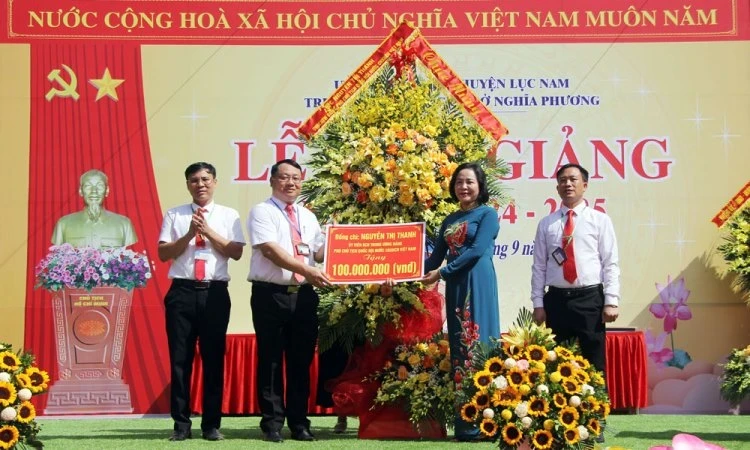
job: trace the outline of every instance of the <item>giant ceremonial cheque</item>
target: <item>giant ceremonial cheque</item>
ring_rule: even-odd
[[[0,8],[0,136],[5,147],[8,220],[0,221],[3,300],[0,334],[0,449],[203,448],[308,447],[386,449],[480,446],[505,450],[695,450],[750,449],[750,109],[750,3],[746,0],[552,1],[280,0],[258,1],[8,0]]]

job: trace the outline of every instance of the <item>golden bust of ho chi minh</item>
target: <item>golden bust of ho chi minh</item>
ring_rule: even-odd
[[[85,206],[82,211],[70,214],[60,218],[55,226],[51,240],[54,245],[68,243],[76,247],[125,247],[137,242],[137,237],[130,221],[127,217],[105,210],[102,203],[109,193],[108,178],[103,172],[95,169],[88,171],[81,175],[80,180],[79,194],[84,200]]]

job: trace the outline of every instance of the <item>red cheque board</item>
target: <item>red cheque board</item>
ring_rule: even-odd
[[[389,278],[395,281],[406,281],[420,279],[423,274],[425,231],[425,223],[407,223],[401,224],[358,225],[333,225],[328,227],[325,260],[325,269],[331,282],[337,284],[377,283],[382,282]]]

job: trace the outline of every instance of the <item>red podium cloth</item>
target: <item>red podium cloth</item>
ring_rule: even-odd
[[[645,338],[641,331],[630,332],[608,331],[606,336],[607,350],[607,381],[612,409],[639,408],[647,406],[647,360]],[[227,349],[225,359],[225,378],[222,411],[226,414],[255,415],[260,413],[257,406],[255,377],[256,341],[254,334],[233,334],[227,336]],[[202,370],[200,364],[200,357],[196,351],[191,386],[191,400],[192,410],[197,413],[202,412],[201,402],[202,392]],[[311,367],[311,396],[309,410],[311,414],[334,414],[334,409],[315,407],[315,397],[318,368],[317,356]]]
[[[225,361],[224,394],[221,411],[225,414],[256,415],[260,413],[257,402],[256,391],[256,378],[255,374],[257,345],[256,336],[252,334],[229,334],[227,338]],[[202,374],[201,359],[196,347],[196,354],[193,365],[193,373],[191,383],[191,403],[192,411],[196,413],[202,413]],[[308,410],[311,414],[333,414],[333,410],[329,408],[322,408],[315,405],[318,368],[317,354],[311,366],[311,395]]]
[[[607,383],[612,409],[635,409],[647,406],[647,349],[643,332],[639,331],[607,331],[606,336],[606,369]]]

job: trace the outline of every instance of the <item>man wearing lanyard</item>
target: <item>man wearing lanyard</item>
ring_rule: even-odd
[[[531,287],[531,297],[534,309],[533,316],[538,324],[546,322],[556,336],[557,343],[576,338],[580,343],[582,355],[601,372],[605,371],[605,324],[617,320],[620,292],[617,242],[611,220],[607,215],[587,206],[583,199],[588,183],[588,172],[578,164],[565,164],[557,171],[557,191],[562,200],[562,207],[540,221],[535,235]]]
[[[223,440],[223,435],[219,432],[223,393],[225,343],[231,304],[227,286],[230,278],[228,272],[228,259],[240,260],[245,242],[238,211],[214,203],[213,196],[217,182],[215,166],[205,162],[190,164],[185,171],[186,184],[193,202],[168,210],[164,218],[159,239],[158,255],[161,262],[172,261],[168,275],[173,282],[165,297],[166,324],[171,370],[171,415],[174,421],[174,430],[169,440],[179,441],[191,438],[191,419],[190,382],[196,342],[198,341],[203,370],[203,413],[201,423],[202,437],[207,440]]]
[[[258,347],[257,360],[257,395],[262,416],[260,424],[266,440],[273,442],[283,442],[280,432],[286,418],[293,439],[307,441],[314,440],[307,415],[310,387],[310,366],[314,356],[318,332],[317,309],[319,298],[313,287],[330,286],[327,275],[316,267],[315,262],[322,262],[324,249],[321,228],[314,213],[295,203],[301,191],[302,174],[300,165],[292,159],[284,159],[273,165],[271,171],[272,197],[252,208],[248,216],[247,225],[251,245],[253,249],[248,280],[252,282],[251,308]],[[286,392],[283,392],[282,364],[285,368]]]

